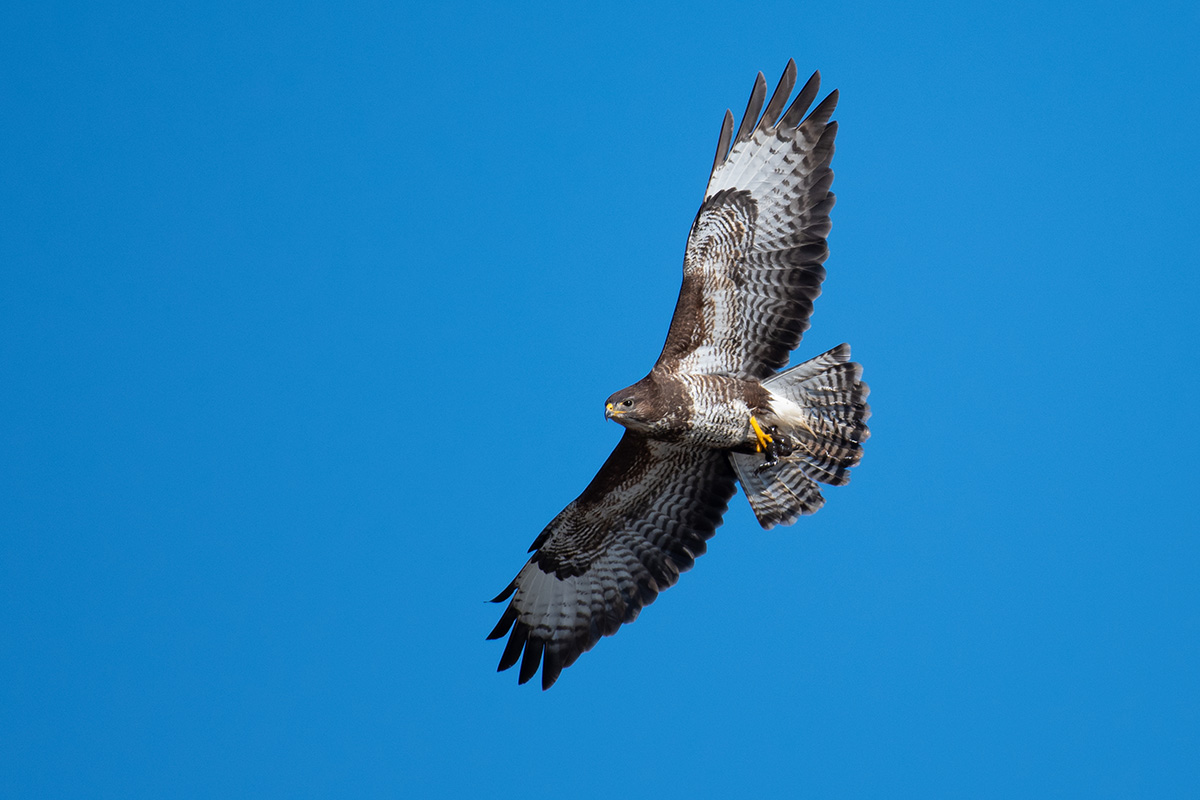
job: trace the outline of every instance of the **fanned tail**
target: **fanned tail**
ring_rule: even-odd
[[[863,444],[870,435],[866,424],[871,412],[866,400],[870,389],[861,380],[862,366],[850,361],[850,346],[843,344],[819,356],[764,380],[763,384],[771,393],[781,423],[777,430],[787,441],[792,451],[770,464],[763,454],[731,453],[730,458],[749,501],[763,528],[793,524],[801,515],[815,513],[825,502],[817,484],[843,485],[849,482],[849,469],[860,462]]]

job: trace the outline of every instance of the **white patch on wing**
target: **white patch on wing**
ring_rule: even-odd
[[[694,350],[680,361],[683,372],[705,372],[715,366],[724,371],[734,371],[741,359],[743,300],[735,280],[735,274],[744,256],[744,249],[752,243],[751,223],[742,207],[736,204],[714,206],[703,214],[689,240],[684,266],[685,274],[697,279],[703,290],[703,304],[700,312],[705,322],[706,337]]]

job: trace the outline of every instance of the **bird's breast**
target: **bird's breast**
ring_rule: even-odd
[[[749,430],[750,409],[746,402],[743,381],[723,376],[699,375],[683,379],[691,401],[691,422],[687,437],[691,441],[702,446],[720,449],[729,449],[740,445],[745,441]]]

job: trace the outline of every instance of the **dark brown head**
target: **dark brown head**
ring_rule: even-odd
[[[656,403],[659,392],[651,379],[647,377],[631,386],[616,392],[607,399],[605,407],[605,418],[614,420],[628,429],[648,432],[661,417],[661,412]]]

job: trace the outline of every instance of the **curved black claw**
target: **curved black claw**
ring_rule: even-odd
[[[770,431],[772,438],[770,449],[773,451],[773,455],[777,457],[784,457],[789,456],[795,451],[795,443],[790,437],[778,431],[777,427],[772,427]]]
[[[764,450],[764,462],[755,469],[759,473],[776,465],[780,457],[788,457],[795,449],[793,441],[786,435],[779,433],[777,426],[772,426],[769,430],[770,436]]]

